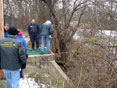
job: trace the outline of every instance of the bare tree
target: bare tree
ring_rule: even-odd
[[[50,1],[46,0],[40,0],[43,2],[47,5],[49,9],[51,14],[54,19],[56,34],[56,40],[53,42],[57,42],[58,39],[58,45],[60,50],[56,49],[55,50],[56,53],[60,52],[58,51],[63,52],[68,52],[67,44],[70,42],[76,32],[78,27],[79,27],[80,21],[82,17],[87,6],[87,4],[88,0],[81,0],[83,1],[77,0],[72,1],[68,0],[48,0]],[[74,26],[69,25],[72,23],[73,19],[75,13],[78,12],[79,10],[79,17],[77,17],[77,21],[75,22],[75,26]],[[66,55],[61,55],[62,60],[63,60],[67,61],[65,59],[67,58]],[[56,6],[58,1],[60,6],[61,4],[61,7],[58,7],[58,10]],[[61,13],[62,14],[57,14],[57,13]]]
[[[42,23],[51,18],[53,18],[54,22],[53,27],[54,25],[54,33],[55,35],[53,40],[52,41],[52,48],[54,52],[57,57],[55,58],[59,58],[65,65],[65,69],[64,70],[71,79],[75,85],[76,88],[112,88],[114,84],[115,88],[116,87],[117,75],[116,68],[114,64],[116,62],[117,54],[117,53],[113,53],[114,48],[112,47],[115,45],[117,44],[117,38],[116,36],[112,37],[112,31],[108,37],[104,35],[103,30],[108,29],[108,30],[113,30],[113,28],[116,32],[117,25],[116,27],[117,19],[117,4],[116,0],[4,0],[4,6],[5,10],[4,11],[6,15],[12,15],[16,18],[15,23],[16,23],[18,27],[23,27],[21,28],[27,29],[27,26],[30,21],[31,17],[37,19],[37,22]],[[73,38],[74,34],[75,34],[80,31],[79,35],[84,38],[78,40],[74,40]],[[108,47],[109,43],[113,43],[113,46]],[[98,33],[101,31],[101,34]]]
[[[4,0],[4,14],[10,16],[12,15],[15,19],[15,24],[18,28],[22,28],[26,30],[27,28],[28,23],[29,23],[32,18],[35,18],[37,22],[39,22],[41,24],[45,21],[50,18],[50,16],[48,8],[38,0],[20,0],[22,1],[14,0]]]

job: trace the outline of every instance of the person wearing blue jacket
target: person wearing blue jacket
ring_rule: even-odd
[[[23,33],[20,29],[19,32],[16,37],[16,39],[20,40],[22,43],[25,49],[26,58],[28,58],[28,51],[27,47],[26,40],[22,37]],[[20,78],[21,78],[25,77],[23,75],[23,70],[26,66],[26,64],[22,65],[21,65]]]
[[[9,25],[10,24],[5,24],[4,31],[4,38],[8,35]]]
[[[46,39],[47,47],[47,51],[49,55],[50,53],[50,38],[54,37],[53,36],[53,31],[52,22],[49,20],[47,20],[41,27],[41,43],[42,41],[41,48],[41,53],[39,54],[44,54],[44,47],[45,41]]]
[[[32,50],[34,50],[34,44],[36,41],[36,48],[38,52],[39,50],[39,39],[40,29],[39,24],[35,22],[35,19],[32,19],[31,23],[28,25],[28,32],[32,45]]]

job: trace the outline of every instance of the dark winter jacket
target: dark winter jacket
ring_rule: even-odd
[[[41,36],[47,36],[51,35],[53,38],[53,29],[52,25],[50,21],[46,21],[41,27]]]
[[[9,35],[5,38],[0,40],[0,63],[1,61],[0,65],[2,69],[13,70],[19,70],[21,66],[21,64],[25,64],[26,62],[26,57],[24,48],[22,42],[20,40],[16,39],[17,38],[11,35]]]
[[[28,27],[28,31],[29,35],[35,34],[39,34],[40,32],[40,28],[38,23],[34,23],[36,24],[29,24]]]

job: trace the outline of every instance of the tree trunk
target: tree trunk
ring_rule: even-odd
[[[3,23],[4,25],[3,12],[3,0],[0,0],[0,38],[1,40],[4,36]],[[0,78],[3,78],[4,76],[2,69],[0,69]],[[0,62],[1,62],[1,61],[0,60]]]
[[[61,40],[59,41],[59,45],[61,56],[61,60],[63,64],[65,64],[67,60],[67,56],[66,52],[68,52],[66,44],[64,41],[65,40]]]

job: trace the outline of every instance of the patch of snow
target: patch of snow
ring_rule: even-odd
[[[108,36],[112,35],[110,36],[114,37],[117,37],[117,31],[105,30],[100,30],[99,29],[98,34],[104,34]]]
[[[41,88],[34,80],[34,78],[22,78],[24,79],[20,79],[20,88]],[[43,88],[43,87],[42,86],[42,88]]]
[[[43,84],[39,84],[43,87],[41,88],[45,88],[47,87]]]
[[[73,39],[77,40],[81,38],[80,37],[76,32],[75,35],[74,34]]]
[[[39,84],[35,82],[34,78],[28,78],[25,74],[25,77],[21,79],[20,80],[20,88],[46,88],[46,85],[41,83],[38,85]]]
[[[109,37],[107,36],[116,37],[117,37],[117,31],[115,30],[110,31],[112,30],[100,30],[98,31],[97,31],[96,35],[99,36],[103,36],[101,35]],[[80,31],[82,33],[84,30],[85,29],[79,29],[75,34],[73,37],[74,40],[82,40],[83,39],[83,35],[82,37],[78,31]],[[87,29],[87,30],[84,31],[88,32],[87,33],[91,31]]]

